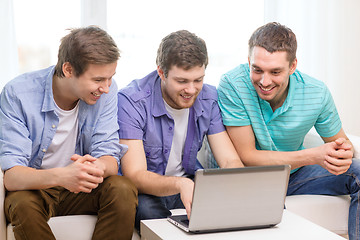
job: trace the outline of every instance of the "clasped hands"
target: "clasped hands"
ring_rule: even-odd
[[[63,181],[62,186],[72,192],[77,193],[81,192],[90,193],[93,189],[97,188],[99,184],[103,182],[103,178],[105,170],[105,165],[98,159],[89,155],[79,156],[81,155],[74,154],[70,159],[75,162],[65,167],[65,176],[63,176]]]
[[[319,162],[319,166],[320,165],[331,173],[335,175],[339,175],[345,173],[349,168],[352,163],[353,151],[352,146],[345,138],[339,138],[334,141],[329,142],[319,147],[323,150],[323,159]]]

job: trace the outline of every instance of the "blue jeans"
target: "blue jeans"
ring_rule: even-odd
[[[287,195],[316,194],[325,195],[350,195],[351,201],[349,212],[348,227],[349,240],[360,240],[360,225],[359,221],[360,209],[360,198],[359,194],[360,184],[360,159],[354,159],[352,164],[346,173],[337,176],[330,173],[319,165],[314,165],[304,166],[290,176],[289,184],[288,188]]]
[[[135,227],[139,232],[140,226],[140,220],[154,219],[165,218],[171,215],[170,209],[185,208],[182,202],[179,194],[169,196],[159,197],[151,195],[143,194],[138,194],[138,206],[135,218]]]

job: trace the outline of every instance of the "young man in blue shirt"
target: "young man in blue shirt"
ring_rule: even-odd
[[[194,184],[191,179],[197,169],[201,167],[197,159],[197,154],[201,147],[206,134],[213,153],[220,167],[239,167],[243,166],[225,130],[217,102],[217,95],[215,87],[203,83],[208,59],[205,42],[194,34],[187,31],[181,30],[170,34],[163,39],[159,47],[157,55],[157,70],[143,78],[132,82],[118,93],[119,108],[118,117],[120,142],[129,146],[129,150],[121,160],[121,166],[123,174],[131,179],[139,189],[139,204],[136,216],[135,226],[139,228],[140,219],[164,218],[172,214],[169,210],[175,208],[185,208],[189,217]]]
[[[73,29],[73,30],[61,40],[57,65],[49,68],[24,74],[9,82],[4,88],[1,94],[0,129],[0,164],[4,172],[4,183],[7,193],[5,200],[5,212],[7,219],[14,227],[15,239],[55,239],[47,222],[51,216],[86,214],[97,214],[98,218],[92,239],[131,239],[133,231],[135,213],[137,204],[137,189],[127,178],[117,175],[120,158],[126,153],[126,147],[119,144],[117,119],[115,114],[117,110],[117,86],[112,80],[120,54],[115,42],[105,31],[96,27]]]
[[[360,166],[358,161],[352,161],[353,153],[352,145],[342,128],[340,119],[330,93],[324,83],[296,70],[297,63],[296,52],[297,47],[296,36],[289,28],[277,23],[269,23],[255,30],[249,41],[249,49],[248,64],[241,65],[223,75],[218,88],[219,104],[222,111],[224,123],[238,153],[246,166],[259,165],[288,164],[292,167],[288,188],[288,195],[309,194],[341,195],[350,194],[352,199],[349,214],[349,239],[359,239],[360,230],[358,213],[360,209],[359,192],[359,180]],[[318,147],[304,150],[303,142],[305,136],[313,126],[326,143]]]

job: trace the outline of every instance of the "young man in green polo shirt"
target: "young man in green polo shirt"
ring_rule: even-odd
[[[249,49],[248,64],[241,65],[223,75],[218,88],[219,104],[222,111],[223,121],[241,159],[247,166],[262,165],[291,164],[292,172],[289,180],[288,195],[309,194],[344,195],[349,193],[352,198],[349,215],[349,239],[359,239],[360,234],[359,217],[357,213],[360,209],[359,194],[359,179],[360,165],[358,161],[352,161],[353,153],[353,147],[342,128],[341,122],[331,95],[324,83],[296,70],[297,64],[296,51],[297,47],[296,36],[289,28],[277,23],[269,23],[255,30],[249,41]],[[317,148],[304,149],[303,142],[305,136],[313,125],[325,143]]]

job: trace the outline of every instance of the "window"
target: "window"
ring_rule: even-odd
[[[162,0],[135,0],[131,1],[107,0],[107,21],[108,31],[113,37],[122,52],[115,78],[120,88],[124,86],[134,79],[141,78],[156,69],[156,53],[162,38],[172,32],[183,29],[189,30],[205,40],[208,49],[209,63],[206,72],[205,82],[217,86],[222,74],[228,71],[241,63],[247,62],[247,43],[253,31],[264,23],[264,0],[225,0],[221,1],[193,0],[174,1]]]
[[[37,70],[43,68],[56,64],[57,60],[57,53],[61,38],[67,33],[66,29],[80,26],[80,0],[54,0],[50,1],[46,0],[13,0],[14,12],[14,19],[16,36],[16,40],[18,44],[19,64],[19,69],[20,73]]]

